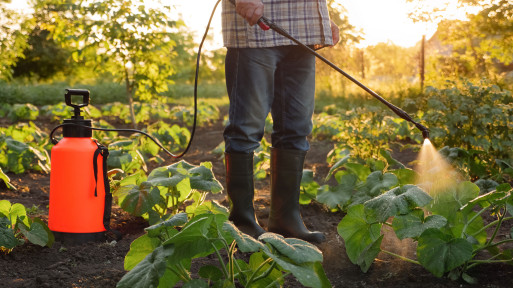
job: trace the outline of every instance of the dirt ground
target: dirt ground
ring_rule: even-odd
[[[111,226],[123,233],[123,238],[117,242],[92,243],[76,246],[67,246],[57,243],[51,248],[43,247],[27,244],[16,248],[9,254],[0,254],[0,287],[114,287],[121,277],[126,273],[123,268],[123,261],[131,242],[144,233],[144,228],[148,225],[143,219],[131,216],[115,205],[111,218]],[[478,279],[479,283],[475,285],[452,281],[446,278],[436,278],[422,267],[380,254],[367,273],[362,273],[358,266],[352,264],[346,255],[342,238],[338,235],[336,228],[344,214],[338,213],[331,213],[317,203],[302,207],[302,213],[305,224],[311,229],[326,233],[327,241],[318,246],[324,255],[323,266],[333,287],[508,287],[512,287],[513,267],[505,265],[491,265],[478,267],[469,273]],[[38,208],[34,216],[47,220],[49,200],[49,175],[34,173],[27,173],[19,175],[9,174],[13,184],[19,188],[17,192],[10,191],[0,185],[0,198],[23,204],[28,208],[34,206]],[[224,185],[224,166],[222,160],[210,152],[222,141],[222,125],[220,121],[212,126],[198,129],[189,153],[183,159],[197,165],[201,162],[208,161],[212,162],[215,176]],[[306,168],[314,170],[318,183],[326,175],[329,169],[326,163],[326,156],[332,147],[330,143],[315,141],[307,157]],[[265,229],[268,215],[269,191],[268,180],[256,182],[257,196],[256,203],[257,215]],[[387,234],[382,245],[392,252],[414,258],[415,248],[414,243],[399,240]],[[393,155],[404,163],[414,160],[416,156],[412,153],[404,152]],[[285,287],[302,287],[299,283],[292,279],[287,279]],[[225,194],[209,197],[226,205]],[[166,165],[173,163],[169,160]]]

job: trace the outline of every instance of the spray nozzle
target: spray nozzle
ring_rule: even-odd
[[[425,139],[429,139],[429,130],[424,126],[419,123],[411,121],[415,124],[415,125],[422,133],[423,138]]]
[[[89,95],[90,91],[83,89],[65,89],[66,93],[65,94],[65,99],[66,105],[67,105],[74,108],[74,116],[72,116],[72,119],[83,119],[83,116],[80,115],[81,111],[80,108],[88,106],[90,98]],[[82,103],[80,104],[73,104],[72,101],[72,96],[82,96]]]

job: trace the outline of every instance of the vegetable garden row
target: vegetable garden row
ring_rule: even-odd
[[[471,271],[476,266],[494,263],[513,264],[513,232],[511,222],[513,218],[513,153],[513,97],[511,92],[484,83],[452,82],[445,88],[428,87],[423,98],[403,99],[403,104],[430,128],[432,140],[439,151],[462,178],[435,195],[425,191],[410,163],[401,163],[392,157],[391,149],[420,149],[422,138],[406,122],[390,115],[378,106],[354,107],[350,109],[328,106],[314,116],[314,128],[311,141],[330,141],[333,147],[326,160],[331,168],[326,175],[314,175],[313,170],[303,170],[301,204],[320,203],[331,213],[343,214],[336,230],[344,242],[347,257],[364,272],[369,270],[380,252],[423,267],[436,276],[476,283]],[[181,161],[166,166],[157,146],[147,138],[95,131],[93,136],[109,147],[108,165],[111,189],[119,207],[132,215],[143,217],[149,224],[144,233],[132,243],[123,263],[127,272],[118,283],[117,287],[171,287],[179,283],[185,287],[232,287],[237,283],[245,287],[276,287],[284,284],[288,276],[308,287],[328,287],[332,286],[323,268],[323,255],[318,247],[297,239],[286,239],[276,234],[266,233],[257,240],[242,233],[227,220],[228,209],[214,201],[206,200],[208,194],[220,193],[224,189],[212,171],[212,163],[206,162],[196,165]],[[4,119],[0,131],[0,177],[7,189],[17,189],[8,178],[21,173],[50,173],[50,144],[48,136],[50,129],[62,120],[71,116],[72,111],[63,104],[38,107],[28,104],[2,104],[0,115]],[[174,152],[182,150],[190,137],[191,109],[166,104],[136,103],[137,122],[144,124],[144,130]],[[17,247],[28,242],[41,246],[51,246],[54,238],[43,220],[27,216],[28,207],[0,199],[0,243],[3,253],[16,253]],[[95,119],[94,126],[111,128],[110,119],[118,125],[129,125],[128,105],[113,103],[97,108],[88,106],[86,118]],[[416,243],[416,259],[393,253],[383,240],[389,233]],[[255,156],[255,176],[257,180],[266,178],[269,158],[269,144],[264,139]],[[201,102],[198,117],[200,126],[207,126],[221,118],[220,108]],[[214,257],[219,263],[200,267],[192,274],[192,259]],[[211,153],[223,155],[223,147],[221,142]]]

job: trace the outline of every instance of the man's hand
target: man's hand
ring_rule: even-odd
[[[251,26],[255,25],[258,21],[263,15],[264,5],[261,0],[236,0],[236,9],[237,13],[245,19]]]
[[[340,34],[338,26],[331,20],[330,20],[332,36],[333,40],[333,46],[335,46],[340,40]]]

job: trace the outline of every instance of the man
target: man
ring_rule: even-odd
[[[255,24],[264,15],[303,43],[312,47],[334,46],[339,40],[338,28],[329,18],[326,0],[262,0],[224,0],[222,16],[224,44],[227,48],[226,63],[226,84],[230,101],[229,120],[224,132],[226,171],[226,186],[231,205],[229,218],[242,231],[256,238],[265,231],[256,220],[253,203],[254,194],[253,179],[253,151],[258,148],[264,133],[264,126],[267,115],[271,112],[273,123],[271,158],[271,204],[267,231],[316,243],[325,242],[325,237],[322,233],[308,231],[301,218],[299,203],[300,184],[305,156],[310,147],[306,137],[311,133],[315,88],[315,57],[288,39],[271,30],[265,31]]]

